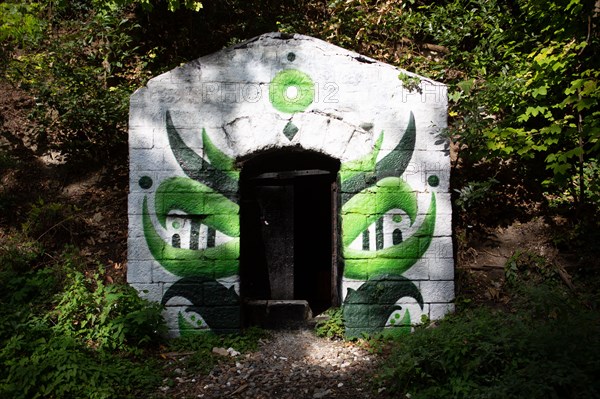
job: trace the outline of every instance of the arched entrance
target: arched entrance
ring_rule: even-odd
[[[254,156],[241,164],[240,193],[241,240],[240,245],[240,292],[244,306],[244,319],[247,324],[257,324],[267,327],[289,326],[302,323],[310,313],[317,315],[332,306],[339,305],[338,280],[338,203],[337,178],[340,165],[339,161],[318,153],[294,150],[279,150]]]

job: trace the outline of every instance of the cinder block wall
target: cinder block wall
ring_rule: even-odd
[[[132,95],[130,113],[130,166],[128,280],[144,297],[165,304],[165,315],[172,335],[193,334],[208,329],[219,332],[237,331],[240,327],[239,272],[240,234],[239,201],[239,172],[235,161],[269,150],[291,147],[318,152],[339,160],[342,273],[341,296],[348,335],[355,336],[363,332],[403,333],[425,316],[437,320],[453,309],[454,279],[449,182],[450,160],[444,132],[447,126],[447,99],[446,86],[310,37],[267,34],[187,64],[155,78]]]

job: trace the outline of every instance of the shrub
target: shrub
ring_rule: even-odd
[[[41,262],[42,247],[21,233],[15,233],[10,238],[2,237],[0,241],[0,398],[133,398],[142,397],[161,382],[157,367],[153,367],[153,362],[135,360],[131,355],[141,353],[141,347],[154,342],[158,339],[163,328],[160,308],[141,299],[132,287],[104,284],[101,270],[88,276],[83,271],[85,266],[70,247],[50,262]]]
[[[100,349],[117,349],[124,350],[159,341],[161,335],[164,331],[160,305],[150,303],[140,298],[135,290],[128,285],[104,284],[101,269],[94,274],[86,277],[82,272],[76,271],[71,272],[67,278],[69,282],[59,297],[59,301],[52,314],[55,323],[54,330],[59,333],[76,338],[92,347]]]
[[[49,337],[40,337],[36,339],[26,335],[19,335],[11,338],[0,351],[2,378],[0,382],[0,396],[14,399],[45,398],[90,398],[101,399],[124,398],[137,398],[139,392],[158,385],[161,380],[150,364],[140,364],[133,361],[107,352],[95,351],[84,347],[73,338],[60,335]]]
[[[600,355],[600,325],[596,314],[571,302],[567,296],[555,288],[540,286],[535,288],[523,289],[519,302],[519,310],[514,313],[502,313],[487,309],[477,309],[452,316],[441,322],[437,328],[421,329],[397,342],[380,375],[380,383],[384,384],[397,393],[409,394],[414,398],[564,398],[597,397],[600,393],[600,384],[596,377]]]
[[[324,314],[326,318],[317,322],[315,328],[316,335],[320,337],[325,337],[331,339],[343,339],[345,331],[342,308],[332,308],[327,310]]]

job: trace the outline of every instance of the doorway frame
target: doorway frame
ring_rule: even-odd
[[[240,171],[240,223],[241,227],[240,242],[240,298],[242,302],[242,316],[244,320],[244,304],[255,299],[261,301],[266,298],[253,298],[253,293],[248,294],[245,286],[248,282],[248,274],[246,268],[245,237],[248,233],[245,226],[246,208],[244,204],[248,199],[248,192],[253,185],[252,180],[261,179],[290,179],[322,175],[328,175],[331,181],[329,187],[329,218],[330,224],[329,271],[330,281],[328,307],[339,307],[341,303],[341,297],[343,266],[343,261],[341,244],[341,203],[339,170],[341,165],[339,160],[321,153],[305,150],[283,148],[280,149],[256,153],[237,161],[237,166]],[[292,160],[288,159],[283,165],[277,161],[288,157],[296,158]]]

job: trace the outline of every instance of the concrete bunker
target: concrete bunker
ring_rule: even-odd
[[[338,183],[339,161],[319,153],[294,149],[283,149],[252,156],[242,163],[240,181],[240,291],[244,324],[259,324],[265,327],[287,327],[303,323],[307,319],[339,304],[340,276],[337,244],[339,240]]]
[[[450,159],[444,132],[447,125],[447,91],[442,84],[307,36],[269,33],[193,61],[154,78],[131,96],[129,125],[130,173],[128,253],[128,282],[146,298],[165,305],[164,314],[172,336],[219,332],[234,332],[253,322],[276,326],[279,322],[300,321],[331,306],[342,306],[347,336],[359,336],[366,333],[407,331],[424,316],[434,321],[453,309],[454,279],[449,181]],[[404,85],[406,75],[411,79],[410,88]]]

